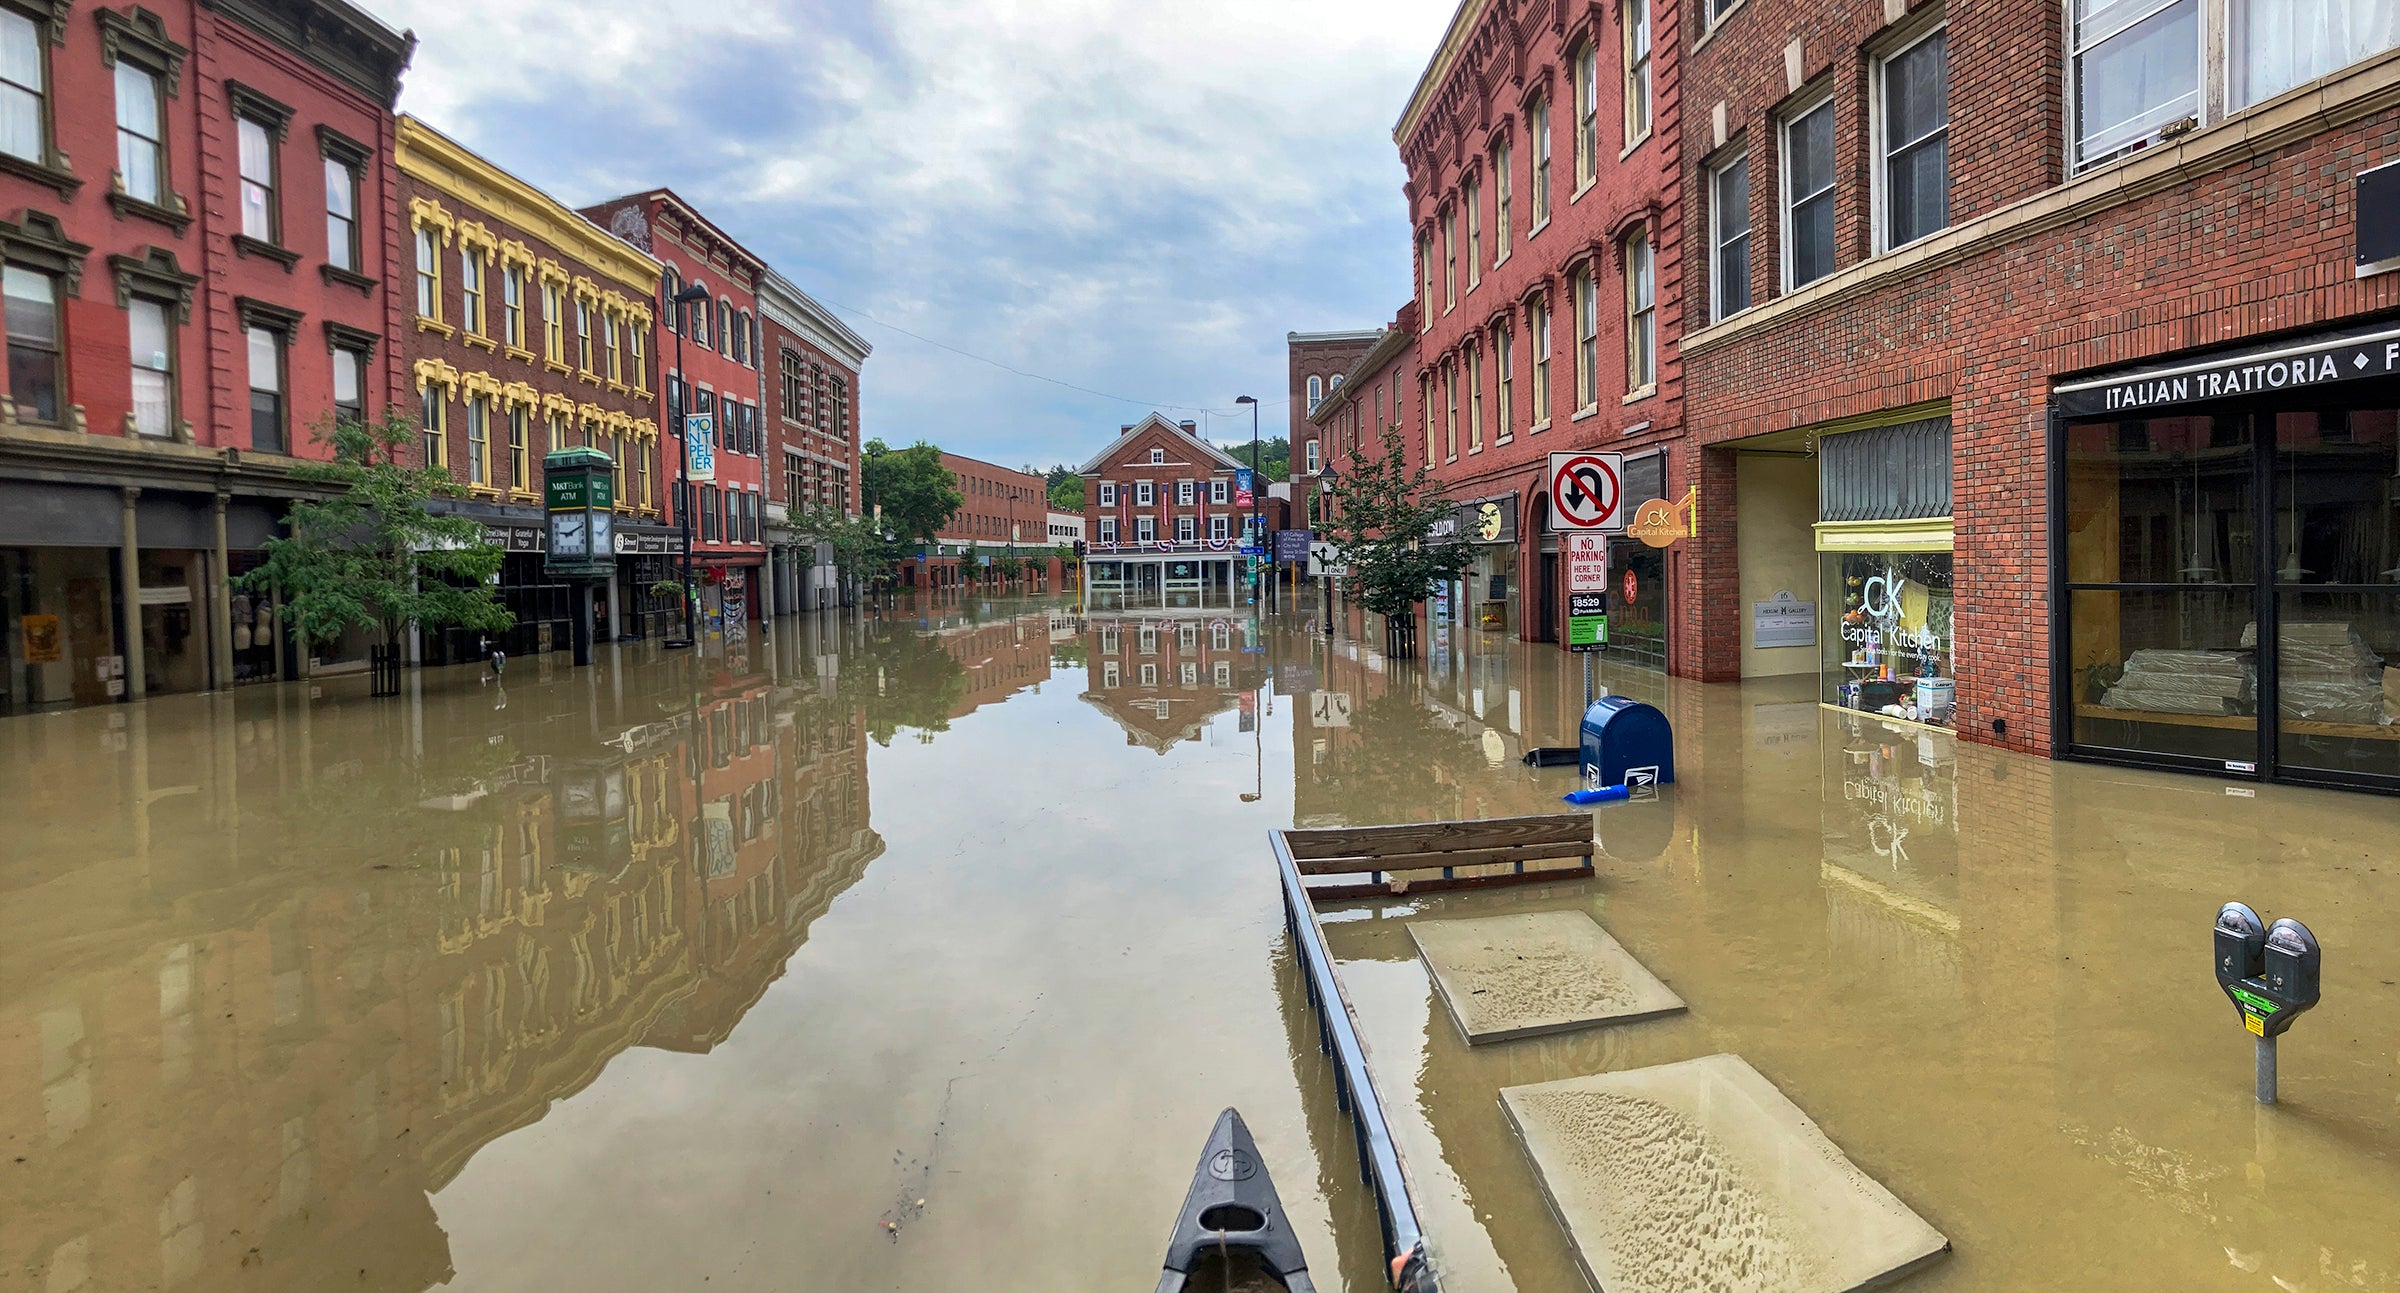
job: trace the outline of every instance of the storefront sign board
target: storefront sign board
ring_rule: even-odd
[[[2147,369],[2129,374],[2061,385],[2054,396],[2058,413],[2069,418],[2130,414],[2154,408],[2239,397],[2265,392],[2303,389],[2364,379],[2400,375],[2400,329],[2384,328],[2285,343],[2211,360]]]
[[[1621,531],[1627,522],[1622,507],[1623,454],[1593,450],[1556,451],[1549,455],[1547,476],[1553,525],[1561,531]]]
[[[1770,600],[1753,603],[1753,646],[1757,648],[1812,647],[1817,644],[1816,603],[1799,601],[1789,590],[1777,590]]]
[[[1567,586],[1570,593],[1606,593],[1608,568],[1606,538],[1600,534],[1578,533],[1565,536],[1564,550],[1567,562]]]
[[[2400,162],[2391,162],[2358,174],[2355,216],[2357,273],[2362,277],[2400,269]]]
[[[1571,652],[1589,652],[1603,650],[1607,643],[1606,593],[1569,593],[1567,646]]]
[[[684,419],[684,439],[687,458],[689,480],[695,483],[714,482],[714,453],[713,414],[688,414]]]

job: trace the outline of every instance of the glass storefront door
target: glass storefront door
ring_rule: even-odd
[[[2400,789],[2400,414],[2388,403],[2361,407],[2220,411],[2187,416],[2070,423],[2065,427],[2060,682],[2069,748],[2076,753]]]

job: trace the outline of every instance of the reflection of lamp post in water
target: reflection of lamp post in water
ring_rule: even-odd
[[[665,642],[668,648],[688,648],[696,642],[696,589],[693,585],[690,469],[691,451],[685,435],[691,386],[685,365],[683,343],[689,321],[684,312],[684,306],[709,299],[709,291],[703,282],[697,280],[670,298],[670,308],[675,312],[676,366],[673,433],[682,459],[679,471],[679,489],[676,506],[682,551],[681,576],[685,631],[682,639]]]

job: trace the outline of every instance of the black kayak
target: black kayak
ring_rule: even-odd
[[[1228,1107],[1219,1115],[1205,1147],[1171,1237],[1156,1293],[1215,1293],[1221,1288],[1254,1289],[1280,1287],[1294,1293],[1316,1293],[1305,1267],[1305,1259],[1251,1135],[1236,1110]]]

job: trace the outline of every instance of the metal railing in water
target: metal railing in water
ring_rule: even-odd
[[[1388,1125],[1359,1036],[1310,897],[1283,831],[1269,832],[1280,873],[1287,926],[1299,952],[1303,981],[1318,1018],[1320,1048],[1334,1058],[1337,1103],[1350,1116],[1363,1178],[1373,1194],[1391,1279],[1397,1293],[1439,1293],[1440,1287],[1429,1260],[1413,1197]]]

